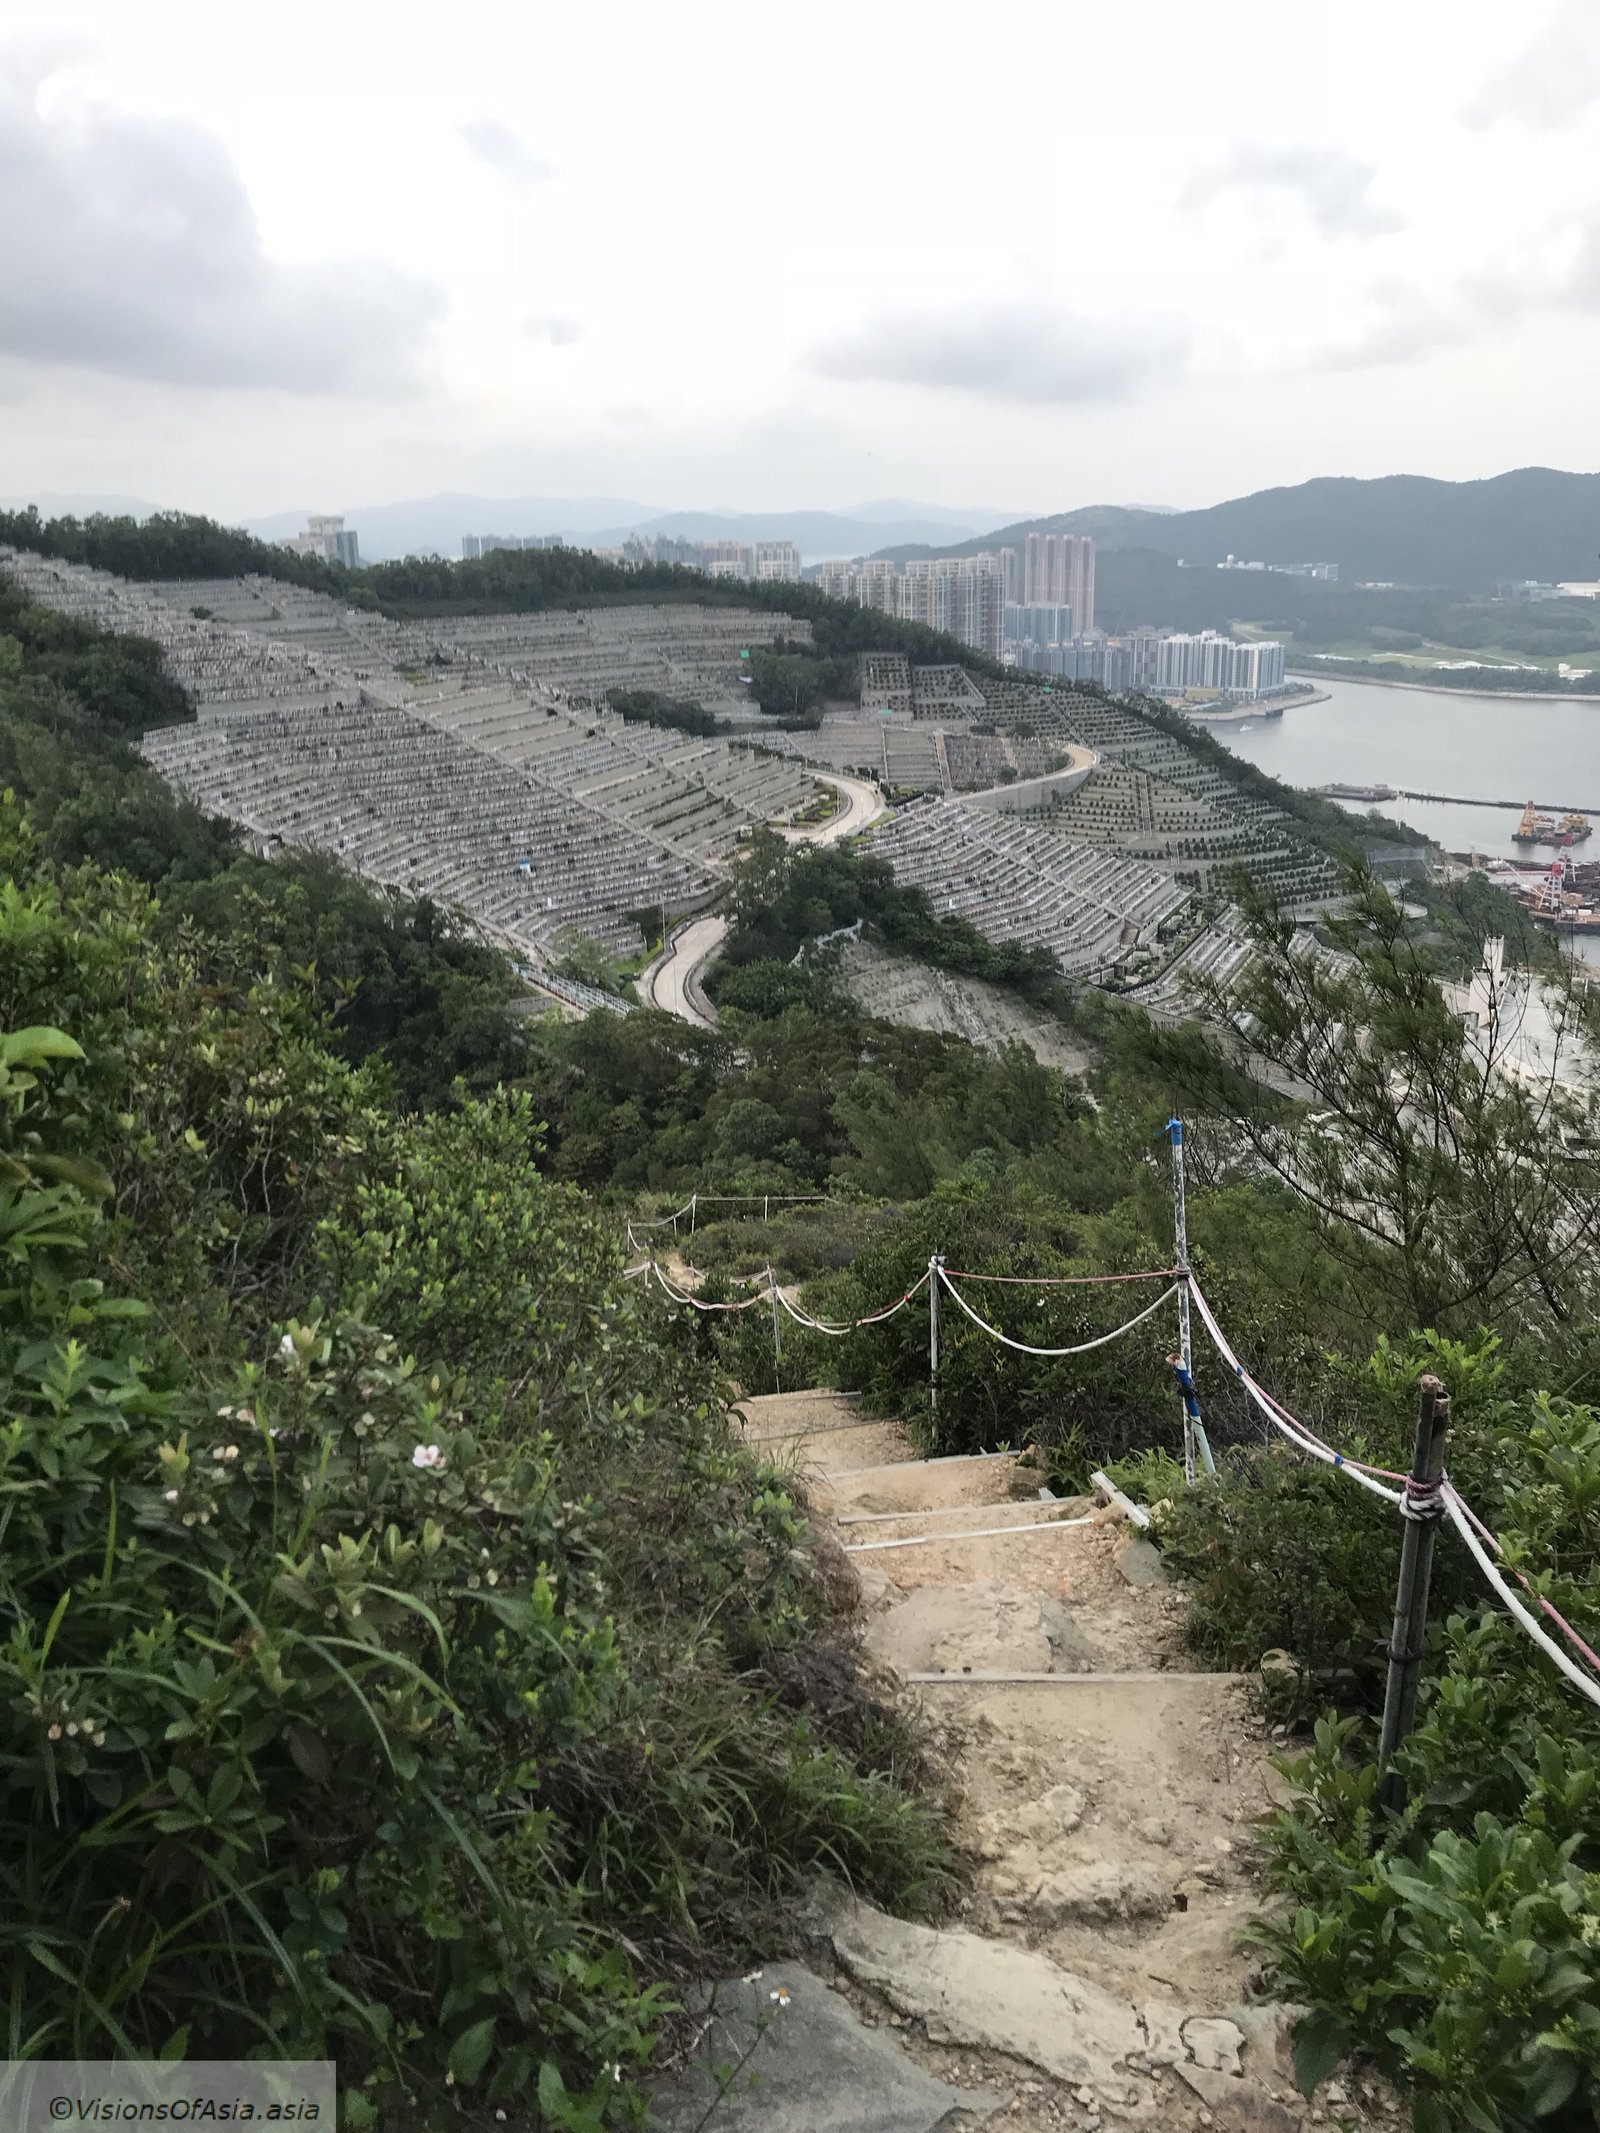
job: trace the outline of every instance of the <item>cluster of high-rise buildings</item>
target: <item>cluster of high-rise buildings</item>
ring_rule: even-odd
[[[628,537],[620,551],[622,560],[633,563],[671,563],[700,571],[709,576],[755,582],[798,582],[802,579],[803,563],[796,543],[788,540],[722,540],[696,541],[666,536],[635,536]]]
[[[903,563],[862,557],[824,562],[817,572],[820,589],[831,596],[948,632],[970,648],[1000,660],[1016,637],[1015,616],[1050,611],[1052,638],[1094,631],[1095,545],[1087,536],[1032,533],[1020,549],[1013,546],[966,555],[911,559]]]
[[[464,533],[461,537],[462,559],[475,559],[500,550],[518,551],[555,548],[570,545],[563,534],[515,536],[496,534],[469,535]]]
[[[1095,682],[1114,693],[1136,690],[1175,695],[1202,692],[1239,700],[1252,700],[1283,689],[1285,681],[1284,645],[1275,641],[1238,642],[1220,632],[1185,633],[1142,628],[1120,636],[1059,634],[1052,642],[1036,637],[1019,637],[1009,646],[1008,659],[1021,669],[1069,680]]]
[[[313,514],[308,517],[306,529],[281,544],[294,553],[303,556],[317,556],[353,569],[361,566],[357,531],[346,529],[342,515]]]
[[[822,592],[902,620],[918,622],[947,633],[974,650],[999,660],[1003,647],[1005,598],[1004,580],[994,554],[911,560],[903,564],[868,558],[822,563],[817,581]]]

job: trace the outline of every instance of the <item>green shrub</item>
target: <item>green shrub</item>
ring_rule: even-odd
[[[1299,2038],[1308,2078],[1352,2045],[1372,2053],[1416,2088],[1416,2125],[1426,2133],[1467,2126],[1491,2133],[1592,2126],[1600,2099],[1600,1713],[1539,1654],[1486,1588],[1449,1529],[1437,1539],[1433,1622],[1420,1723],[1396,1756],[1408,1803],[1399,1815],[1379,1810],[1370,1734],[1355,1718],[1318,1725],[1313,1752],[1285,1766],[1299,1796],[1266,1830],[1269,1883],[1293,1908],[1256,1930],[1281,1990],[1312,2010]],[[1506,1556],[1592,1645],[1600,1634],[1600,1414],[1550,1395],[1505,1400],[1498,1360],[1484,1346],[1455,1358],[1469,1413],[1452,1465],[1465,1494],[1499,1531]],[[1428,1343],[1415,1343],[1408,1357],[1379,1351],[1374,1377],[1403,1384]]]
[[[1542,1734],[1529,1744],[1530,1786],[1520,1823],[1479,1812],[1467,1827],[1369,1852],[1376,1770],[1346,1762],[1354,1722],[1318,1724],[1314,1751],[1283,1766],[1302,1796],[1292,1816],[1281,1819],[1274,1841],[1275,1885],[1294,1900],[1289,1916],[1257,1925],[1250,1935],[1310,2013],[1296,2033],[1297,2072],[1308,2093],[1353,2046],[1375,2051],[1417,2087],[1413,2117],[1418,2133],[1590,2127],[1600,2102],[1600,1877],[1583,1866],[1584,1834],[1563,1835],[1577,1812],[1591,1819],[1596,1771],[1593,1758]]]
[[[386,2112],[403,2096],[434,2123],[453,2090],[482,2104],[539,2090],[551,2124],[626,2118],[676,1977],[751,1954],[800,1877],[828,1863],[886,1902],[936,1905],[951,1880],[939,1815],[908,1795],[918,1758],[858,1683],[792,1496],[729,1437],[719,1370],[667,1313],[620,1283],[618,1241],[573,1192],[539,1177],[530,1104],[499,1095],[415,1121],[388,1106],[383,1077],[333,1060],[305,987],[254,969],[246,937],[161,939],[137,890],[92,872],[56,878],[9,816],[11,875],[0,883],[0,1003],[27,1025],[0,1043],[0,1679],[0,1957],[11,2055],[336,2056],[344,2088]],[[836,1678],[824,1698],[798,1654],[831,1653]],[[88,1043],[45,1019],[54,1001]]]

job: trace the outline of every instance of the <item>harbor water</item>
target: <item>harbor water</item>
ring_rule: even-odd
[[[1331,783],[1387,786],[1513,802],[1518,811],[1530,798],[1558,809],[1594,809],[1596,834],[1581,851],[1600,859],[1600,698],[1520,697],[1375,684],[1302,675],[1327,692],[1327,701],[1298,705],[1291,699],[1280,717],[1207,725],[1218,741],[1288,785],[1311,788]],[[1553,856],[1542,848],[1527,851],[1513,843],[1516,811],[1396,799],[1372,803],[1380,812],[1424,831],[1446,850],[1531,859]],[[1360,813],[1365,803],[1342,803]]]

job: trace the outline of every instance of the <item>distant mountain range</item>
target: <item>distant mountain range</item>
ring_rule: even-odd
[[[919,553],[957,553],[983,546],[1020,545],[1030,531],[1092,534],[1102,550],[1144,550],[1193,565],[1214,566],[1228,556],[1271,563],[1336,562],[1342,584],[1371,581],[1478,591],[1508,579],[1593,580],[1600,576],[1600,475],[1528,467],[1483,480],[1456,483],[1402,474],[1374,479],[1324,478],[1258,492],[1200,510],[1171,512],[1103,505],[1014,523],[974,539],[919,549]],[[887,543],[879,552],[905,558],[906,544]]]
[[[598,545],[618,545],[631,534],[692,539],[792,539],[807,562],[868,552],[895,557],[955,553],[1020,542],[1033,530],[1090,533],[1104,551],[1138,551],[1207,568],[1229,556],[1271,563],[1334,562],[1343,586],[1372,580],[1473,592],[1513,579],[1592,580],[1600,576],[1600,475],[1527,467],[1484,480],[1457,483],[1401,474],[1375,479],[1319,478],[1294,486],[1268,489],[1198,510],[1102,505],[1024,520],[987,507],[949,507],[905,499],[874,500],[831,511],[670,511],[633,499],[601,496],[492,498],[464,491],[344,510],[369,562],[413,553],[458,556],[463,533],[515,535],[565,534]],[[32,498],[46,514],[105,510],[147,515],[153,506],[137,498],[62,494]],[[300,530],[308,512],[299,510],[249,519],[249,531],[279,540]],[[338,508],[327,498],[311,508]]]
[[[517,536],[563,534],[599,545],[618,545],[631,535],[700,541],[772,539],[794,541],[806,562],[863,553],[884,543],[947,544],[979,537],[1012,514],[999,510],[962,510],[904,500],[870,502],[837,511],[669,511],[632,500],[607,497],[487,497],[466,493],[448,493],[428,498],[345,508],[345,522],[357,532],[364,561],[381,561],[408,554],[459,556],[462,534]],[[281,540],[302,529],[307,513],[302,510],[249,519],[248,530],[267,540]]]

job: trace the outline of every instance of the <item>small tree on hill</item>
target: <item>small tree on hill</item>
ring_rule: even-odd
[[[1561,1322],[1593,1296],[1593,1248],[1600,1229],[1600,1111],[1581,1062],[1582,991],[1570,967],[1540,978],[1482,963],[1470,986],[1447,983],[1432,948],[1381,884],[1354,873],[1347,908],[1317,943],[1265,889],[1240,887],[1239,901],[1255,954],[1231,987],[1206,987],[1204,1021],[1150,1039],[1180,1102],[1228,1121],[1247,1160],[1325,1217],[1326,1246],[1392,1295],[1397,1282],[1415,1325],[1449,1327],[1530,1312]]]

